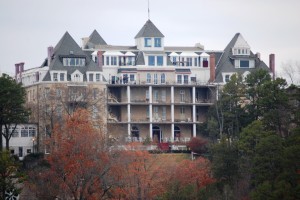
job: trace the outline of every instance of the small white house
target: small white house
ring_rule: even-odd
[[[9,132],[12,133],[12,136],[9,143],[10,149],[11,154],[17,155],[20,159],[21,161],[27,154],[34,153],[35,151],[37,131],[37,124],[20,124],[15,127],[15,125],[11,125]],[[3,147],[5,147],[5,139],[3,136]],[[4,128],[3,126],[3,131],[5,131]]]

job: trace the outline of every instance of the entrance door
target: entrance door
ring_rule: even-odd
[[[154,142],[156,142],[160,143],[161,139],[161,131],[159,127],[158,126],[154,126],[152,129],[152,137]]]

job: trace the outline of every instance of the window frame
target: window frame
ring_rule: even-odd
[[[144,39],[144,47],[152,47],[152,38],[146,37]]]
[[[161,47],[162,46],[161,43],[161,38],[154,38],[154,47]]]

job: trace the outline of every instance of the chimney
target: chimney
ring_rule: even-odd
[[[20,73],[24,72],[24,64],[26,63],[22,62],[20,63],[19,64],[19,71]]]
[[[101,70],[102,72],[103,68],[102,70],[103,62],[103,52],[102,51],[98,51],[97,54],[97,62],[98,66]]]
[[[51,46],[50,45],[47,49],[48,57],[48,61],[47,59],[48,65],[49,66],[50,66],[50,62],[51,63],[54,51],[54,48]]]
[[[211,54],[210,57],[210,77],[209,82],[214,82],[215,80],[215,54]]]
[[[257,51],[256,56],[258,59],[261,59],[261,54],[258,52]]]
[[[36,82],[39,82],[39,72],[36,72],[35,74],[36,78]]]
[[[15,64],[15,75],[16,77],[19,73],[19,63]]]
[[[273,80],[275,80],[275,54],[270,54],[269,57],[269,66],[272,73]]]

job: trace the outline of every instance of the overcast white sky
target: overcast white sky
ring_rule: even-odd
[[[208,50],[223,50],[233,37],[235,33],[240,32],[246,40],[254,53],[260,52],[263,60],[268,64],[268,56],[271,52],[276,54],[276,65],[277,69],[281,67],[283,62],[300,60],[300,0],[183,0],[150,0],[150,19],[165,36],[165,46],[192,46],[199,41]],[[14,73],[14,63],[25,62],[25,69],[40,66],[47,55],[47,47],[56,45],[67,30],[80,46],[81,38],[89,36],[95,28],[109,45],[134,45],[134,37],[148,19],[147,6],[147,0],[27,0],[0,0],[0,72]]]

